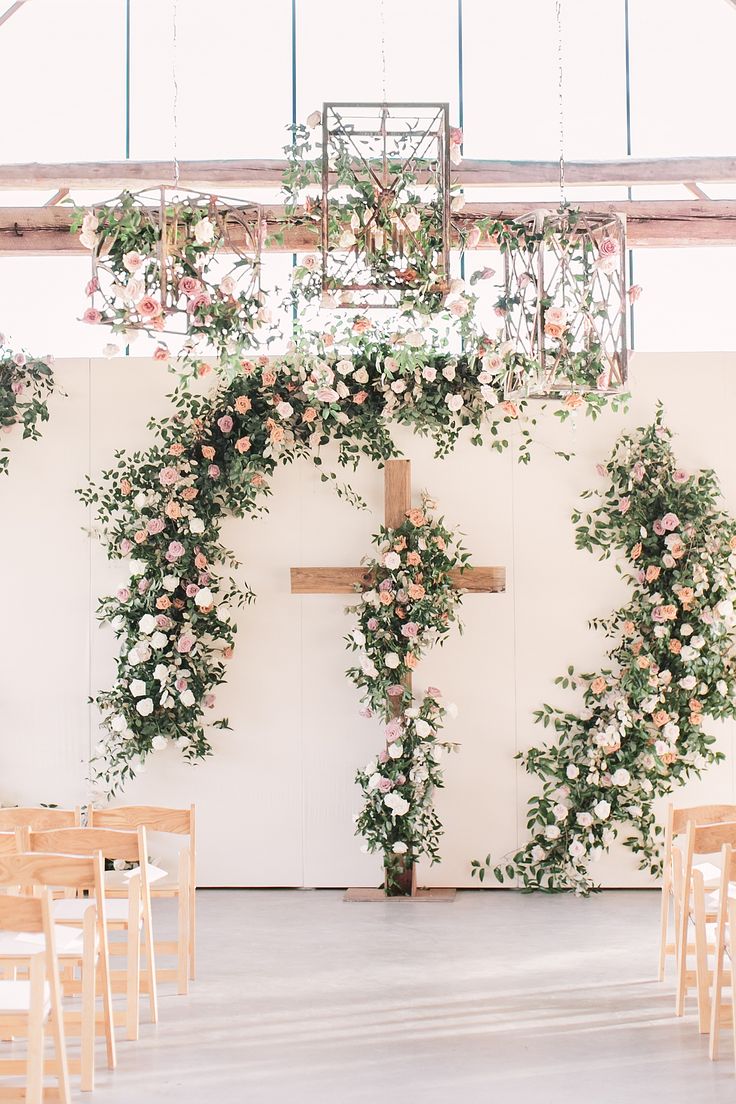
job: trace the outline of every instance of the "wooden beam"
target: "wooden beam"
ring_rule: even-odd
[[[69,188],[60,188],[44,203],[44,207],[55,206],[68,196],[69,192]]]
[[[66,187],[77,189],[110,189],[111,193],[127,188],[135,190],[174,184],[174,166],[171,160],[145,161],[126,160],[109,162],[41,163],[6,164],[0,166],[0,189],[44,189]],[[703,182],[736,181],[736,156],[717,157],[639,158],[593,161],[570,161],[565,164],[565,179],[570,186],[620,186],[677,184],[695,180]],[[260,160],[185,160],[180,162],[180,183],[182,187],[223,190],[256,187],[280,187],[286,161],[277,159]],[[559,166],[557,161],[465,160],[453,172],[453,180],[465,187],[552,187],[558,184]]]
[[[13,4],[0,15],[0,27],[15,14],[19,9],[23,7],[27,0],[17,0]]]
[[[371,575],[361,568],[293,567],[291,571],[291,592],[301,594],[354,594],[357,586],[368,590],[372,584]],[[451,576],[454,585],[459,589],[474,593],[489,593],[504,592],[506,583],[506,572],[504,567],[476,567],[465,571],[453,570]]]
[[[629,246],[634,248],[736,245],[736,201],[726,200],[697,201],[693,200],[620,201],[586,202],[579,205],[585,211],[617,211],[626,215]],[[86,253],[76,235],[71,235],[69,229],[72,211],[69,207],[0,208],[0,255],[77,255]],[[283,234],[282,242],[270,241],[267,252],[299,252],[315,250],[318,246],[318,231],[313,223],[285,225],[283,206],[264,206],[263,211],[270,235]],[[529,213],[532,204],[522,203],[469,203],[455,219],[464,229],[469,229],[477,219],[485,217],[519,217]],[[481,249],[492,248],[487,240],[480,244]]]
[[[701,200],[709,200],[710,198],[704,190],[695,182],[685,182],[684,185],[689,192],[697,198]]]

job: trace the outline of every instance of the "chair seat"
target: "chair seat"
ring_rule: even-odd
[[[134,868],[129,870],[111,870],[105,871],[104,877],[105,889],[122,889],[127,891],[132,877],[138,873],[138,868]],[[150,863],[147,866],[147,871],[149,886],[151,886],[170,876],[166,870]]]
[[[8,981],[0,980],[0,1016],[28,1012],[30,1007],[30,998],[31,990],[29,981]],[[48,982],[44,982],[44,1017],[48,1016],[50,1009],[50,991]]]
[[[33,955],[44,952],[45,948],[45,941],[43,933],[10,933],[2,932],[0,936],[0,957],[15,958]],[[68,926],[54,925],[54,939],[57,955],[61,957],[81,957],[84,951],[83,930]]]
[[[85,910],[95,903],[95,899],[91,897],[85,898],[62,898],[52,902],[52,913],[54,920],[64,923],[79,923],[83,917]],[[127,898],[105,898],[105,905],[106,916],[108,922],[119,923],[128,921],[129,907]],[[139,927],[141,923],[140,914],[142,910],[142,905],[139,909]]]

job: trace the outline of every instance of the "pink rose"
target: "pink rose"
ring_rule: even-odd
[[[322,402],[330,403],[338,401],[339,396],[336,390],[328,387],[324,387],[319,389],[316,394],[317,399]]]
[[[474,226],[469,232],[465,241],[465,247],[468,249],[475,249],[479,244],[481,237],[481,232],[478,226]]]
[[[14,395],[19,396],[22,394],[25,389],[25,385],[23,381],[19,380],[15,380],[11,385],[11,390]]]
[[[675,483],[679,484],[683,484],[687,482],[689,478],[688,472],[683,469],[677,469],[673,474],[672,478]]]
[[[384,765],[388,760],[388,755],[386,750],[382,749],[378,756],[378,761]]]
[[[645,471],[645,465],[640,461],[636,461],[632,469],[632,478],[639,483],[644,479]]]
[[[140,269],[144,262],[144,258],[138,251],[129,251],[123,255],[123,265],[130,274],[134,273]]]
[[[175,560],[181,558],[185,553],[185,548],[178,540],[172,540],[168,547],[167,558],[170,557]]]
[[[367,627],[371,632],[375,631],[378,627],[378,622],[376,618],[370,618],[367,623]]]
[[[187,679],[183,677],[179,677],[175,683],[175,687],[177,691],[182,692],[187,689],[188,684]]]
[[[679,519],[676,514],[669,512],[662,517],[662,525],[665,531],[671,532],[678,528],[679,524]]]
[[[371,719],[373,714],[372,715],[372,710],[368,707],[362,707],[359,711],[359,716],[366,719]]]
[[[463,132],[461,128],[457,127],[450,127],[450,144],[454,145],[458,145],[462,144],[463,140]]]
[[[153,359],[157,361],[161,361],[165,362],[169,360],[170,356],[170,353],[168,349],[165,345],[158,345],[154,351],[153,355]]]
[[[624,496],[619,500],[618,505],[619,512],[623,515],[629,511],[630,507],[630,498]]]
[[[88,297],[92,295],[99,290],[99,281],[97,277],[93,277],[93,278],[89,280],[85,288],[85,293]]]
[[[179,282],[179,291],[189,298],[200,293],[202,286],[199,280],[189,276],[184,276]]]
[[[632,285],[628,290],[628,299],[631,304],[635,303],[640,297],[642,293],[643,289],[640,285]]]
[[[413,622],[408,622],[402,626],[401,631],[402,635],[408,638],[416,638],[419,632],[419,626]]]
[[[665,531],[663,524],[661,519],[655,519],[653,526],[653,530],[656,535],[660,536],[664,535]]]
[[[385,738],[387,743],[392,743],[401,737],[403,733],[403,727],[399,719],[395,718],[386,725],[385,730]]]
[[[171,619],[167,615],[163,614],[158,614],[156,617],[156,627],[162,630],[167,630],[171,627],[172,623]]]
[[[123,555],[127,555],[131,550],[133,546],[132,542],[128,538],[123,538],[120,543],[120,550]]]
[[[378,788],[381,793],[387,793],[391,791],[393,787],[393,783],[390,779],[385,777],[380,777],[378,784]]]
[[[195,597],[198,592],[200,588],[194,583],[191,583],[187,585],[185,593],[187,597],[191,598]]]
[[[220,468],[215,464],[210,464],[208,467],[208,474],[210,478],[215,479],[219,478],[220,474]]]
[[[613,257],[619,254],[620,250],[619,242],[615,239],[611,238],[604,238],[599,247],[599,255],[602,257]]]
[[[658,606],[653,609],[652,614],[652,619],[657,622],[662,622],[667,619],[664,614],[663,606]]]
[[[438,698],[442,696],[442,693],[440,689],[432,686],[428,686],[426,690],[426,696],[429,697]]]
[[[179,480],[179,473],[175,468],[168,466],[163,468],[159,474],[159,480],[162,485],[167,486],[172,486]]]
[[[145,578],[141,578],[138,583],[137,588],[140,594],[145,594],[150,587],[150,581]]]
[[[194,637],[189,634],[183,634],[178,639],[176,645],[177,651],[182,654],[188,654],[191,650],[195,643]]]
[[[140,315],[144,317],[154,318],[160,315],[162,311],[161,304],[151,296],[144,296],[137,305],[137,310]]]
[[[89,307],[83,312],[82,321],[89,324],[98,324],[101,322],[102,316],[101,312],[95,308]]]
[[[165,526],[163,519],[157,518],[152,518],[146,522],[146,528],[149,534],[156,535],[160,533],[164,530]]]
[[[398,697],[402,696],[405,688],[402,684],[391,684],[387,689],[387,693],[389,697]]]
[[[116,592],[116,596],[120,602],[127,602],[130,597],[130,590],[126,587],[121,587]]]
[[[211,306],[211,297],[205,293],[199,293],[190,299],[187,305],[186,309],[188,313],[193,314],[199,309]]]
[[[223,434],[228,434],[232,431],[234,423],[232,417],[228,415],[224,415],[219,418],[217,423],[220,429]]]

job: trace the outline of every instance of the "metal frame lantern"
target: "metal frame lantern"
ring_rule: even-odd
[[[450,144],[449,105],[445,103],[324,103],[322,117],[322,201],[321,208],[322,290],[331,307],[396,307],[412,298],[446,295],[450,266]]]
[[[516,352],[511,390],[531,396],[547,397],[564,396],[574,392],[616,393],[624,387],[628,379],[626,314],[627,310],[625,218],[615,213],[590,213],[562,208],[558,212],[538,211],[518,220],[521,230],[517,248],[508,249],[504,255],[504,296],[499,302],[505,317],[505,338],[514,343]]]
[[[106,203],[96,204],[91,210],[108,232],[98,235],[98,244],[92,251],[92,304],[98,295],[101,300],[101,321],[117,330],[139,330],[154,334],[196,335],[198,312],[206,308],[207,293],[215,290],[221,277],[210,271],[216,252],[236,255],[228,270],[237,276],[237,301],[231,298],[234,327],[236,309],[256,310],[261,301],[260,278],[264,223],[260,206],[203,193],[162,188],[135,193],[125,192]],[[131,212],[135,212],[136,234],[150,246],[139,276],[144,298],[153,297],[160,308],[155,317],[141,313],[138,303],[124,297],[134,272],[122,269],[116,242],[123,240],[125,219]],[[182,277],[188,277],[200,295],[201,308],[182,292]],[[211,238],[199,241],[196,231],[197,220],[209,218]]]

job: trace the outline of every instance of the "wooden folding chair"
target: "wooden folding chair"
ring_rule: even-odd
[[[717,894],[705,901],[706,880],[702,869],[694,870],[694,857],[720,853],[724,844],[736,845],[736,822],[696,826],[692,820],[687,823],[681,878],[674,866],[676,880],[677,968],[676,1015],[682,1016],[687,992],[697,985],[700,1032],[708,1031],[710,1010],[708,1000],[710,977],[708,966],[709,945],[706,929],[707,923],[716,921],[718,906]],[[688,936],[691,925],[695,930],[696,971],[687,970]]]
[[[143,991],[148,993],[152,1023],[158,1022],[158,1010],[154,943],[148,874],[146,830],[141,826],[136,832],[87,827],[30,832],[28,836],[28,849],[33,852],[45,852],[59,854],[95,855],[100,851],[104,859],[118,859],[137,864],[139,868],[130,874],[127,899],[107,899],[105,909],[108,931],[125,931],[127,938],[127,971],[111,971],[111,985],[113,992],[125,991],[126,995],[125,1025],[128,1039],[135,1040],[139,1037],[139,996]],[[53,903],[54,923],[78,925],[90,898],[64,898]],[[144,972],[141,968],[141,928],[148,967]],[[116,949],[112,943],[109,953],[114,958]]]
[[[56,1098],[64,1104],[70,1104],[69,1080],[64,1036],[59,979],[55,948],[50,896],[46,889],[40,898],[19,897],[10,895],[0,895],[0,932],[43,937],[43,953],[35,951],[25,960],[28,970],[28,980],[0,980],[0,1033],[4,1037],[24,1035],[27,1039],[27,1057],[25,1061],[14,1059],[0,1059],[0,1073],[12,1077],[25,1076],[25,1086],[16,1088],[2,1087],[2,1099],[24,1100],[29,1104],[42,1104],[44,1097],[44,1026],[48,1025],[54,1046],[54,1061],[47,1064],[57,1083]]]
[[[679,914],[679,902],[675,900],[676,883],[678,878],[682,873],[681,862],[682,858],[680,850],[674,846],[676,838],[684,833],[688,823],[692,822],[696,825],[713,824],[736,821],[736,805],[707,805],[676,809],[671,802],[667,807],[665,830],[661,900],[661,915],[658,980],[664,979],[667,956],[677,957],[677,920],[675,919],[675,943],[668,943],[670,905],[673,904],[675,917]],[[679,862],[680,870],[675,869]]]
[[[732,990],[728,1006],[724,1005],[722,999],[723,985],[732,985],[731,971],[733,967],[731,960],[731,925],[729,921],[729,910],[731,902],[736,893],[736,851],[731,844],[724,844],[721,853],[721,877],[719,886],[717,915],[712,935],[713,953],[712,990],[710,996],[710,1026],[709,1055],[712,1061],[718,1057],[720,1033],[725,1020],[731,1016],[736,991]],[[696,905],[700,914],[704,912],[702,901],[704,894],[702,879],[695,872],[693,880]]]
[[[179,851],[177,877],[172,875],[151,884],[151,895],[155,898],[176,898],[178,903],[178,939],[176,943],[161,941],[156,943],[157,954],[177,955],[177,970],[159,969],[157,975],[159,980],[177,980],[179,994],[188,993],[188,978],[194,979],[196,963],[196,864],[195,841],[195,806],[191,805],[189,809],[175,809],[151,806],[124,806],[97,809],[90,805],[88,811],[89,825],[132,829],[142,825],[149,831],[189,837],[188,847]]]
[[[81,1036],[81,1058],[68,1061],[69,1072],[79,1074],[82,1092],[94,1089],[94,1060],[97,1029],[96,998],[98,988],[102,999],[102,1014],[99,1026],[106,1039],[108,1068],[115,1069],[116,1059],[102,860],[100,854],[85,857],[22,852],[12,855],[0,855],[0,886],[20,885],[29,895],[38,895],[42,890],[56,888],[80,895],[87,891],[92,895],[84,900],[86,905],[81,928],[55,926],[56,957],[68,976],[62,978],[62,992],[81,992],[81,1012],[67,1011],[64,1018],[65,1034]],[[0,940],[0,963],[18,965],[19,946],[8,940]],[[19,841],[21,848],[25,846],[28,830],[23,829]],[[72,976],[77,965],[81,974],[79,982]],[[25,955],[32,953],[33,947],[24,950]]]
[[[12,831],[18,828],[28,828],[32,830],[49,830],[58,828],[77,827],[81,826],[81,810],[78,806],[73,809],[52,808],[44,807],[16,807],[0,808],[0,832]]]

